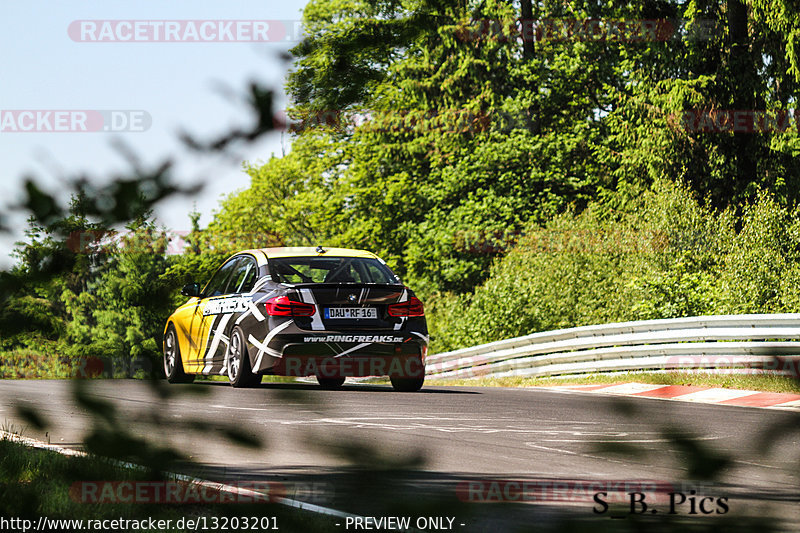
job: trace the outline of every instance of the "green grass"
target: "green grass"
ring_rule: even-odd
[[[534,387],[560,385],[600,384],[610,384],[632,382],[671,385],[688,385],[785,393],[800,393],[800,380],[781,376],[764,375],[730,374],[726,375],[716,374],[683,372],[655,373],[632,372],[621,374],[594,374],[589,376],[572,378],[564,377],[520,377],[492,378],[488,377],[465,379],[428,379],[425,386],[483,386],[506,387]]]
[[[229,517],[275,517],[280,531],[337,531],[333,519],[270,503],[159,504],[155,503],[84,503],[80,497],[80,485],[74,485],[84,481],[161,481],[168,478],[152,472],[124,468],[101,458],[66,456],[52,451],[36,449],[3,438],[0,442],[0,516],[13,517],[30,520],[35,524],[41,515],[50,519],[110,520],[117,519],[139,520],[150,517],[159,520],[172,520],[172,527],[153,531],[185,531],[174,526],[180,519],[206,517],[206,519]]]
[[[55,356],[49,355],[47,351],[39,351],[27,348],[19,348],[7,351],[0,351],[0,379],[67,379],[76,376],[76,368],[60,358]]]
[[[271,375],[266,375],[262,377],[262,383],[293,383],[297,381],[295,377]],[[229,380],[227,376],[216,375],[206,376],[201,376],[199,375],[195,378],[200,381],[228,382]]]

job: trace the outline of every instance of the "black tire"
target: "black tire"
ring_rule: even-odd
[[[328,390],[335,390],[341,388],[345,381],[346,377],[333,377],[325,378],[327,377],[316,376],[317,381],[322,388]]]
[[[255,387],[261,383],[262,376],[253,373],[249,356],[247,350],[244,334],[240,327],[236,326],[231,333],[229,346],[226,355],[227,371],[230,383],[235,388]]]
[[[402,392],[415,392],[420,390],[424,383],[424,377],[416,378],[410,378],[390,377],[391,383],[395,391]]]
[[[164,373],[169,383],[192,383],[196,376],[185,373],[183,369],[181,353],[176,331],[173,325],[170,324],[165,335],[163,348],[164,354]]]

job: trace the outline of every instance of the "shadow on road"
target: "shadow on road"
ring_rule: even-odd
[[[391,385],[373,384],[346,384],[339,390],[353,392],[372,392],[393,393],[406,395],[425,394],[455,394],[478,395],[483,392],[473,390],[469,391],[450,387],[441,387],[435,388],[424,386],[421,390],[414,393],[402,393],[394,391]],[[271,383],[265,382],[253,388],[258,389],[262,389],[312,392],[316,391],[323,392],[337,392],[321,389],[316,383],[310,382],[306,383],[302,382],[292,383]],[[206,381],[198,380],[193,384],[198,385],[216,387],[230,387],[229,383],[221,381]]]
[[[220,466],[191,464],[195,474],[219,482],[266,482],[282,491],[285,498],[364,516],[393,516],[407,514],[415,516],[450,516],[460,526],[454,529],[465,531],[529,531],[533,523],[538,531],[676,531],[688,526],[691,531],[747,530],[749,526],[765,525],[763,519],[750,513],[755,507],[790,521],[800,497],[783,489],[765,490],[754,494],[751,487],[724,483],[619,479],[615,480],[587,477],[569,478],[511,472],[489,476],[466,472],[436,472],[417,469],[375,470],[355,466],[322,468],[315,465],[284,467]],[[708,516],[687,515],[688,507],[674,514],[668,512],[671,493],[691,493],[696,494],[728,494],[732,503],[732,512],[726,516],[716,514]],[[638,504],[632,508],[629,493],[642,492],[651,508],[658,508],[660,513],[643,512]],[[594,497],[600,492],[608,506],[602,514],[603,507]]]

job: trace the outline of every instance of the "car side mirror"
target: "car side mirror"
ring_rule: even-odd
[[[201,288],[199,283],[191,283],[184,286],[181,291],[181,295],[192,297],[199,297],[201,294]]]

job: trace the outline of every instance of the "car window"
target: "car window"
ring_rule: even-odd
[[[270,267],[273,278],[282,283],[365,283],[395,284],[400,283],[391,270],[376,259],[370,258],[330,257],[290,257],[288,258],[274,258],[270,260]]]
[[[230,277],[240,259],[241,258],[234,258],[225,263],[214,275],[203,290],[202,297],[209,297],[218,296],[226,293],[225,291]]]
[[[249,292],[255,284],[257,267],[255,261],[247,257],[243,257],[235,268],[227,288],[227,293],[238,293]]]
[[[361,262],[356,264],[355,266],[363,271],[361,276],[366,279],[384,279],[386,273],[389,269],[377,261],[373,262]],[[390,277],[388,281],[382,281],[379,283],[399,283],[393,272],[389,272]]]

